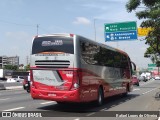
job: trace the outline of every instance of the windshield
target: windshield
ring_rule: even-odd
[[[39,38],[35,38],[33,42],[32,50],[32,54],[38,54],[53,53],[53,54],[56,53],[65,53],[74,54],[73,39],[74,38],[58,37],[37,37]]]

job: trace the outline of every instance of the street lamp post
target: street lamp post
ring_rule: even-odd
[[[95,40],[96,42],[96,28],[95,21],[96,19],[94,17],[94,28]]]

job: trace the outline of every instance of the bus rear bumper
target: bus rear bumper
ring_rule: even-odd
[[[79,90],[67,91],[50,91],[42,90],[38,90],[34,88],[31,88],[31,95],[33,99],[39,99],[50,100],[60,102],[81,102],[80,99],[79,94]]]

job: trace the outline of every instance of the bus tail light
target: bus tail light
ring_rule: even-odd
[[[80,80],[79,76],[78,71],[74,71],[73,76],[73,80],[71,90],[74,90],[79,88],[80,84],[80,83],[79,80],[80,82],[79,78]]]
[[[71,70],[67,71],[69,70],[63,70],[65,71],[61,71],[60,73],[62,76],[61,75],[62,79],[66,79],[69,84],[70,82],[71,88],[70,86],[70,90],[73,90],[78,89],[80,84],[79,83],[79,74],[77,73],[80,73],[76,70],[69,71]]]
[[[70,37],[73,37],[74,35],[75,34],[70,34]]]

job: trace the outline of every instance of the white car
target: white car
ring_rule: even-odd
[[[153,78],[156,80],[160,80],[160,76],[157,75]]]
[[[13,78],[8,78],[7,81],[7,82],[11,83],[9,82],[15,82],[17,81]]]
[[[24,81],[24,77],[22,76],[15,76],[10,79],[12,79],[16,81],[17,82],[23,82]]]

